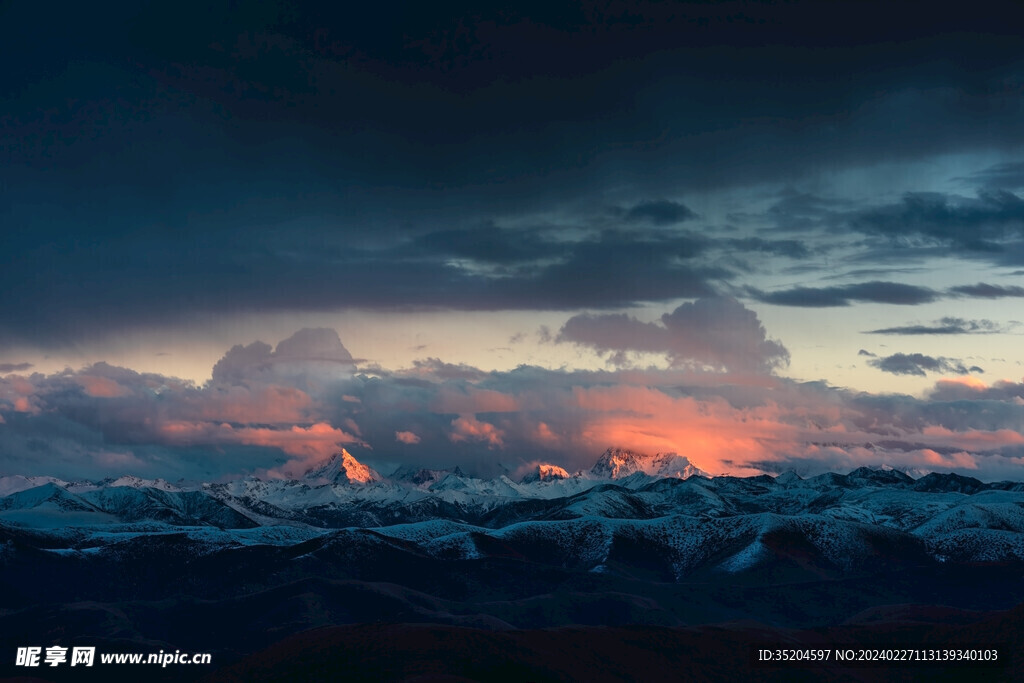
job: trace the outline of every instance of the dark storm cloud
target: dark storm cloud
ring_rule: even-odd
[[[780,198],[767,210],[767,216],[777,229],[785,231],[795,230],[800,231],[816,228],[831,221],[849,206],[850,201],[834,198],[827,198],[804,192],[798,192],[790,188],[780,192]]]
[[[932,302],[939,298],[939,294],[931,289],[907,284],[879,281],[873,281],[849,285],[821,288],[805,287],[796,287],[786,290],[768,292],[752,289],[748,290],[749,295],[761,302],[777,305],[803,307],[828,307],[847,306],[854,302],[879,303],[901,305],[916,305]]]
[[[897,353],[890,356],[869,360],[868,364],[885,372],[897,375],[907,375],[924,376],[929,372],[943,372],[963,375],[974,372],[983,373],[982,369],[976,366],[966,367],[960,360],[941,357],[933,357],[918,353],[907,354]]]
[[[363,307],[428,307],[470,309],[603,307],[711,295],[730,273],[722,263],[689,261],[702,247],[648,236],[567,241],[544,231],[508,231],[497,217],[560,214],[569,225],[586,224],[586,207],[620,206],[623,226],[639,231],[701,225],[690,205],[664,199],[717,188],[798,180],[810,171],[1020,144],[1021,38],[1007,6],[968,13],[887,5],[884,19],[858,5],[701,3],[675,6],[518,3],[481,6],[411,3],[319,6],[284,3],[188,3],[147,4],[101,15],[82,5],[55,13],[41,4],[21,3],[0,9],[0,59],[19,67],[3,71],[0,183],[2,335],[49,343],[132,324],[176,323],[192,315]],[[844,205],[797,193],[776,207],[779,227],[825,222]],[[742,236],[726,249],[806,259],[805,245],[795,242],[745,242]],[[1012,206],[995,193],[975,200],[989,222],[1007,227]],[[864,230],[892,232],[885,210],[865,216]]]
[[[981,187],[1012,190],[1024,187],[1024,162],[1008,162],[997,164],[963,177],[955,179],[973,187]]]
[[[643,222],[658,226],[664,226],[673,225],[697,217],[697,214],[681,203],[663,199],[639,203],[628,209],[620,207],[613,207],[608,211],[611,215],[622,218],[628,221]]]
[[[1002,239],[1024,236],[1024,201],[1014,193],[1004,190],[980,190],[976,199],[930,192],[906,193],[899,203],[868,209],[849,218],[850,227],[868,233],[897,238],[925,237],[970,250],[985,252],[999,251]]]
[[[619,231],[605,231],[596,239],[577,242],[571,246],[564,260],[539,270],[533,281],[509,286],[511,296],[533,302],[531,307],[540,303],[543,307],[564,308],[595,306],[608,307],[612,300],[637,302],[713,295],[715,291],[714,281],[730,279],[733,274],[724,268],[697,258],[707,251],[707,241],[689,236],[660,233],[636,234]]]
[[[804,242],[797,240],[769,240],[758,237],[740,238],[725,239],[720,241],[723,246],[738,252],[748,252],[783,256],[794,259],[806,259],[812,254]]]
[[[1005,332],[1008,328],[1000,324],[987,319],[973,320],[951,317],[945,317],[928,325],[911,325],[879,329],[863,332],[867,334],[898,335],[947,335],[970,334],[988,334]]]
[[[44,345],[69,334],[78,336],[108,332],[126,325],[146,325],[180,321],[209,312],[312,311],[346,308],[396,308],[478,310],[599,308],[714,294],[716,283],[733,277],[728,269],[695,259],[709,248],[708,240],[662,233],[605,231],[590,239],[552,245],[548,250],[545,236],[521,241],[513,231],[490,230],[475,241],[472,232],[455,232],[428,240],[432,250],[407,245],[381,250],[347,247],[342,236],[253,230],[248,239],[230,243],[213,237],[162,245],[148,238],[126,238],[87,245],[48,245],[37,250],[44,263],[21,259],[0,272],[0,282],[10,294],[0,302],[0,331],[8,338],[28,339]],[[494,272],[449,262],[458,251],[470,262],[502,268]],[[83,277],[82,262],[88,256],[97,276]],[[504,250],[513,254],[501,262]]]
[[[950,289],[952,294],[978,298],[995,299],[999,298],[1016,297],[1024,297],[1024,287],[1016,286],[1005,286],[993,285],[985,283],[978,283],[974,285],[957,286]]]
[[[768,254],[803,260],[811,254],[803,241],[789,239],[781,240],[756,237],[738,238],[714,238],[696,231],[684,232],[637,228],[627,230],[605,229],[589,237],[569,239],[564,228],[507,228],[489,222],[480,226],[431,232],[417,237],[405,251],[395,250],[396,256],[413,259],[434,255],[464,259],[488,267],[505,268],[505,274],[538,263],[567,262],[583,258],[592,260],[595,267],[612,259],[638,258],[647,262],[660,260],[663,256],[678,260],[688,260],[711,253],[722,254]],[[661,228],[661,220],[640,221]],[[665,224],[676,222],[674,217]]]
[[[487,263],[502,264],[511,264],[534,261],[546,258],[559,258],[564,256],[567,246],[546,238],[538,230],[517,230],[502,228],[491,223],[478,227],[438,231],[419,236],[414,243],[416,248],[453,256],[467,258]]]

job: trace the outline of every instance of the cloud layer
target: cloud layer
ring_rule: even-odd
[[[988,386],[972,378],[938,380],[928,398],[865,394],[750,371],[782,357],[782,348],[769,345],[755,316],[734,301],[708,301],[678,308],[654,325],[611,316],[596,328],[616,336],[638,328],[649,349],[687,360],[664,369],[623,369],[612,371],[547,370],[526,365],[507,372],[486,372],[433,360],[403,370],[361,370],[332,331],[304,330],[273,348],[259,343],[231,348],[219,363],[214,379],[204,386],[103,364],[50,375],[10,375],[0,380],[0,465],[4,472],[93,478],[121,474],[212,479],[251,472],[272,476],[296,476],[343,446],[384,471],[401,464],[431,467],[455,466],[486,476],[533,461],[548,461],[571,470],[586,468],[610,444],[650,451],[678,451],[713,473],[747,474],[796,467],[805,473],[883,463],[943,471],[968,471],[984,479],[1018,476],[1024,456],[1022,384],[1000,381]],[[876,362],[909,372],[967,372],[957,360],[897,354]],[[714,347],[714,330],[747,330],[747,345]],[[690,367],[693,358],[719,369]]]

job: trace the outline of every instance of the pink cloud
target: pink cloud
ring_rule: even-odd
[[[451,423],[453,430],[448,436],[453,442],[468,441],[474,441],[486,443],[489,448],[502,447],[503,443],[504,432],[493,425],[479,420],[474,415],[466,415],[455,419]]]
[[[38,390],[35,384],[26,378],[16,375],[10,375],[6,377],[0,377],[0,401],[10,404],[15,412],[26,413],[36,415],[41,412]],[[1,402],[0,407],[4,407]]]
[[[19,396],[13,400],[13,407],[16,412],[38,415],[42,412],[37,399],[34,397]]]
[[[178,414],[182,419],[259,424],[283,424],[308,422],[318,416],[312,398],[305,392],[297,388],[273,384],[251,388],[244,386],[217,387],[183,397]]]
[[[1024,396],[1024,383],[1019,383],[1004,379],[996,381],[989,385],[978,379],[971,377],[938,380],[929,395],[929,399],[943,401],[970,400],[985,399],[1011,401],[1020,404]]]
[[[533,433],[533,438],[538,442],[549,445],[554,445],[558,444],[560,440],[559,436],[552,431],[549,425],[544,422],[539,422]]]
[[[119,384],[115,381],[106,377],[91,375],[78,375],[75,379],[80,384],[87,395],[92,397],[113,398],[125,396],[131,393],[130,389]]]
[[[236,444],[262,446],[277,448],[310,466],[328,458],[344,444],[365,444],[358,438],[326,423],[317,423],[307,427],[294,425],[287,429],[275,429],[260,427],[246,427],[236,428],[227,423],[193,422],[177,421],[163,424],[160,429],[160,433],[166,443],[181,445],[209,445]]]
[[[721,398],[699,400],[692,397],[673,397],[651,387],[615,386],[609,387],[573,388],[574,406],[587,412],[578,439],[592,451],[616,444],[653,452],[674,451],[691,458],[706,470],[717,473],[728,471],[735,473],[744,468],[739,463],[779,460],[782,453],[792,450],[798,442],[799,432],[794,426],[780,421],[781,411],[772,403],[745,409],[735,408]]]
[[[418,435],[411,431],[396,431],[395,434],[396,441],[406,444],[411,444],[409,445],[420,443],[421,439]]]
[[[1024,434],[1010,429],[1004,429],[988,431],[978,430],[954,431],[940,426],[932,425],[922,428],[922,434],[927,437],[932,437],[936,443],[958,447],[967,450],[986,450],[1003,446],[1024,444]]]

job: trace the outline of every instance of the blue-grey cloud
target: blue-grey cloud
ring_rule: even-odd
[[[971,320],[954,317],[945,317],[928,325],[918,324],[877,329],[864,332],[866,334],[895,335],[948,335],[971,334],[989,334],[1005,332],[1013,326],[1005,326],[987,319]]]
[[[901,305],[915,305],[929,303],[939,298],[939,293],[929,288],[899,283],[880,281],[873,281],[848,285],[818,288],[810,287],[796,287],[785,290],[766,292],[748,287],[748,294],[758,301],[777,305],[801,307],[828,307],[847,306],[854,302],[879,303]]]
[[[658,226],[669,226],[698,217],[695,213],[683,203],[662,199],[641,202],[627,209],[620,207],[613,207],[608,210],[612,215],[628,221],[642,222]]]
[[[850,216],[846,222],[852,228],[871,234],[883,235],[894,239],[927,238],[973,251],[995,252],[1000,250],[1000,242],[1008,238],[1024,236],[1024,200],[1007,190],[979,190],[976,199],[933,192],[907,192],[898,203],[867,209]]]
[[[804,231],[814,229],[833,222],[850,204],[849,200],[824,197],[788,188],[780,193],[779,199],[768,208],[767,215],[776,229],[783,231]]]
[[[1006,162],[991,166],[963,177],[955,178],[965,184],[975,187],[981,186],[988,188],[1013,190],[1024,187],[1024,162]]]
[[[942,372],[962,375],[972,373],[984,373],[983,369],[977,366],[966,367],[960,360],[941,357],[933,357],[918,353],[905,354],[900,352],[889,356],[869,360],[868,364],[890,374],[901,375],[926,376],[927,372]]]
[[[949,291],[954,294],[971,297],[992,299],[1012,297],[1024,297],[1024,287],[1014,285],[1008,286],[993,285],[986,283],[976,283],[978,284],[953,287]]]
[[[511,264],[563,257],[569,248],[567,243],[546,238],[539,230],[515,230],[499,227],[492,223],[471,228],[437,231],[417,237],[414,242],[415,247],[443,254],[497,264]]]
[[[33,367],[33,363],[24,362],[20,363],[0,363],[0,373],[5,373],[22,372],[30,369]]]
[[[605,231],[593,237],[552,247],[549,254],[528,245],[518,247],[513,232],[486,231],[474,248],[472,234],[446,235],[445,253],[438,242],[431,253],[405,244],[387,249],[348,248],[309,234],[252,234],[253,240],[229,244],[216,237],[197,243],[183,241],[162,249],[147,246],[141,255],[134,239],[115,239],[90,246],[95,263],[109,268],[102,278],[81,278],[81,254],[53,247],[44,273],[36,273],[30,260],[16,261],[0,272],[0,281],[11,293],[22,292],[34,276],[45,277],[48,285],[26,295],[4,297],[0,305],[0,338],[28,340],[45,346],[73,336],[107,333],[123,326],[142,326],[179,321],[201,311],[318,311],[359,308],[389,308],[479,310],[603,308],[710,295],[734,274],[722,266],[695,258],[709,249],[707,240],[685,235]],[[506,245],[516,255],[496,264]],[[463,265],[449,256],[464,253],[469,262]]]
[[[811,254],[810,250],[804,241],[787,239],[781,240],[774,240],[757,237],[735,238],[719,240],[722,247],[739,252],[748,252],[783,256],[794,259],[807,259]]]

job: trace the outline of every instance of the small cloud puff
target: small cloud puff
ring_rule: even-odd
[[[503,447],[504,432],[493,425],[479,420],[474,415],[463,415],[451,421],[452,430],[448,436],[453,442],[470,441],[482,442],[490,448]]]
[[[420,443],[421,439],[418,435],[411,431],[395,431],[395,440],[398,442],[411,445]]]

